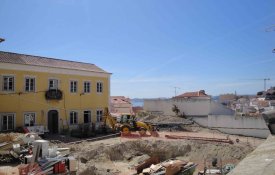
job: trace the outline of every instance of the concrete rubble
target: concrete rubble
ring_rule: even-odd
[[[10,133],[8,134],[0,134],[0,163],[3,164],[7,163],[12,164],[20,164],[17,166],[12,168],[8,168],[0,169],[0,174],[11,174],[17,175],[30,174],[50,174],[69,173],[71,174],[76,173],[76,161],[74,157],[69,157],[70,152],[69,148],[59,148],[56,146],[50,146],[49,141],[41,139],[37,134],[33,133],[24,134],[16,133]]]

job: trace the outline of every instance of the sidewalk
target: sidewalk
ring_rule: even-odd
[[[230,173],[227,175],[249,175],[253,174],[258,175],[275,175],[275,136],[270,135],[264,143],[263,143],[251,153],[250,154],[246,156],[246,158],[242,160],[234,170]]]

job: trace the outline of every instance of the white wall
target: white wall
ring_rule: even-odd
[[[186,116],[187,115],[208,115],[210,109],[209,104],[210,106],[209,100],[189,100],[191,99],[179,100],[168,99],[162,100],[164,99],[161,99],[157,100],[144,100],[144,110],[149,111],[162,111],[163,113],[163,115],[175,115],[175,114],[172,110],[173,105],[175,104],[180,110],[180,112],[184,112]]]
[[[247,136],[251,136],[263,138],[267,138],[267,137],[270,133],[270,132],[267,127],[264,120],[261,116],[257,117],[238,117],[230,115],[209,115],[208,118],[208,127],[211,128],[217,129],[223,132],[230,134],[234,134]]]
[[[173,104],[177,105],[181,112],[184,112],[187,116],[191,116],[193,120],[197,123],[202,126],[220,130],[225,133],[232,134],[265,138],[270,134],[270,132],[267,127],[263,118],[261,117],[235,117],[234,112],[230,109],[229,109],[218,103],[214,102],[210,100],[195,100],[185,99],[181,100],[165,99],[167,100],[159,99],[155,100],[144,100],[144,109],[147,111],[162,111],[164,115],[176,115],[172,110]]]
[[[213,115],[234,115],[235,112],[233,110],[226,107],[221,104],[216,102],[210,101],[211,105],[210,103],[210,113],[208,114]]]
[[[162,111],[164,115],[172,115],[176,114],[171,110],[174,104],[180,109],[180,111],[185,113],[185,115],[192,116],[206,116],[210,114],[222,115],[231,115],[234,113],[233,110],[227,108],[220,104],[213,101],[209,99],[176,99],[178,100],[172,99],[156,99],[152,100],[144,100],[144,109],[147,111]]]
[[[193,116],[192,119],[194,121],[201,126],[219,130],[220,131],[229,134],[231,134],[249,136],[263,138],[267,138],[267,137],[270,133],[270,132],[267,127],[264,120],[261,116],[257,117],[243,117],[231,115],[209,115],[207,116]]]
[[[120,103],[116,104],[111,104],[111,108],[109,109],[111,109],[111,113],[133,113],[132,108],[132,104],[124,103],[120,104]]]
[[[193,119],[192,120],[198,124],[204,127],[208,127],[208,116],[195,116],[191,118]]]

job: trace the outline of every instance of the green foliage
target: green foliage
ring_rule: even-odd
[[[174,104],[172,108],[172,110],[176,115],[177,117],[179,115],[180,111],[178,107]]]

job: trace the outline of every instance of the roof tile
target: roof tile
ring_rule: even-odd
[[[93,64],[80,62],[51,58],[22,54],[8,52],[0,51],[0,62],[5,63],[19,64],[37,66],[52,67],[56,68],[73,69],[77,70],[88,71],[104,73],[109,73]]]
[[[180,95],[173,97],[176,98],[183,98],[198,97],[208,97],[210,96],[206,94],[204,90],[199,90],[201,91],[191,92],[187,92]]]

